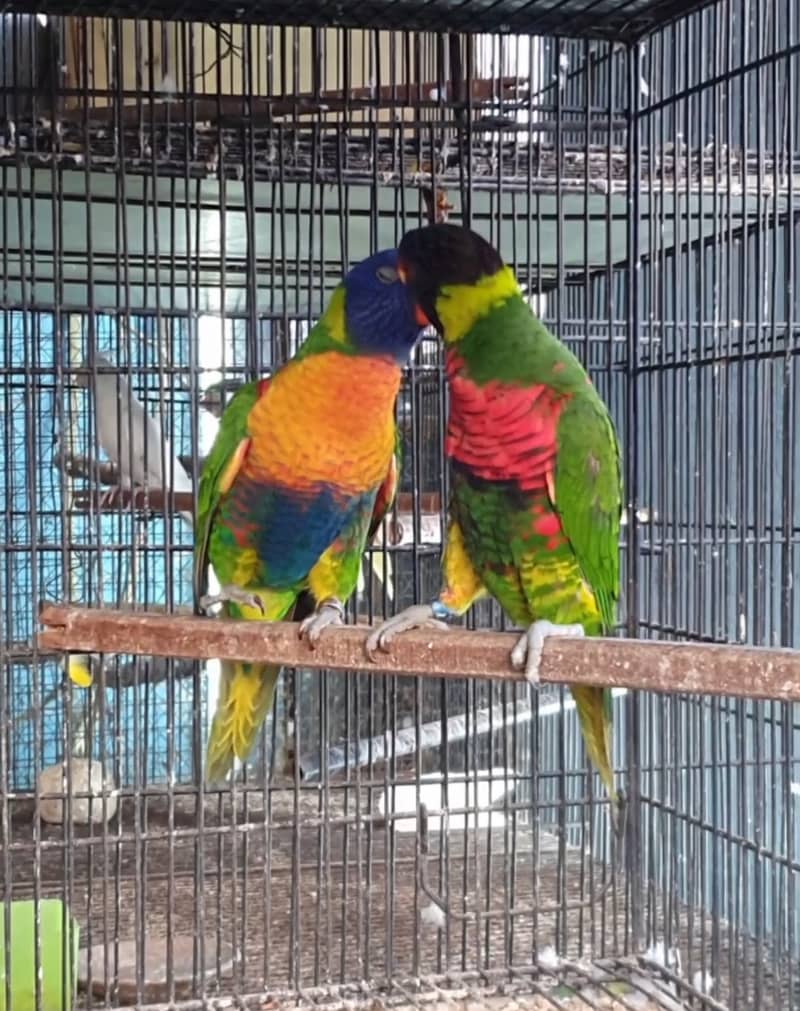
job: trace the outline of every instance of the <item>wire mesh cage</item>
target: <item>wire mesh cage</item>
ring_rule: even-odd
[[[55,1004],[44,1001],[52,936],[37,928],[40,1007],[429,1006],[524,1008],[800,1008],[800,714],[795,704],[614,690],[615,760],[628,796],[629,833],[622,856],[612,847],[605,796],[587,766],[574,705],[566,688],[285,668],[257,750],[223,789],[203,782],[202,756],[219,686],[219,663],[127,655],[47,653],[37,642],[37,605],[43,600],[192,614],[192,494],[223,410],[239,384],[277,369],[297,350],[347,268],[433,215],[467,223],[498,245],[538,315],[584,363],[615,419],[626,464],[621,627],[631,636],[794,646],[800,611],[798,595],[796,247],[798,13],[792,1],[724,0],[629,44],[633,34],[680,11],[591,5],[589,14],[554,5],[551,28],[595,37],[481,34],[479,20],[394,23],[396,30],[326,26],[295,4],[302,27],[116,18],[87,7],[0,16],[0,404],[5,452],[0,488],[2,930],[7,964],[14,961],[13,908],[26,900],[62,899],[80,930],[77,998],[62,972]],[[405,374],[396,410],[406,452],[397,505],[367,552],[348,617],[373,620],[437,593],[449,484],[443,452],[447,404],[442,348],[426,335]],[[471,627],[506,628],[499,606],[488,601],[469,614]],[[144,433],[144,474],[136,479],[134,425]],[[12,1007],[11,975],[0,973],[0,1007]],[[519,30],[509,18],[485,30]]]

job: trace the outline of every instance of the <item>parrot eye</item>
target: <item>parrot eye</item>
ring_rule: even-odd
[[[399,277],[398,273],[394,268],[386,266],[378,267],[376,274],[381,283],[386,284],[392,284],[398,281]]]

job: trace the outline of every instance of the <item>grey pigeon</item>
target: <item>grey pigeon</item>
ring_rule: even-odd
[[[96,351],[94,357],[96,372],[90,375],[82,374],[77,379],[79,386],[88,387],[91,379],[94,397],[97,435],[100,446],[118,468],[120,488],[129,489],[139,487],[169,491],[169,484],[164,480],[163,461],[167,464],[167,477],[172,479],[171,489],[176,493],[193,491],[192,481],[173,451],[169,441],[163,434],[158,419],[148,414],[141,402],[134,396],[127,382],[110,360]],[[180,516],[192,527],[195,517],[189,512],[179,512]],[[91,364],[86,360],[82,367],[89,369]]]

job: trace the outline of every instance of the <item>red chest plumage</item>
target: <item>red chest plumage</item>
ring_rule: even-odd
[[[450,413],[446,443],[446,454],[477,476],[491,481],[514,481],[523,491],[545,490],[551,482],[557,450],[557,430],[559,417],[565,401],[563,396],[544,384],[524,387],[494,380],[479,386],[469,376],[463,359],[452,349],[447,355],[447,370],[450,387]]]

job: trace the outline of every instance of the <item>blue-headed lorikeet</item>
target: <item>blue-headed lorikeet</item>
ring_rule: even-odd
[[[537,683],[544,640],[548,635],[599,635],[613,627],[620,588],[619,538],[622,500],[621,458],[613,424],[606,407],[576,357],[532,314],[513,273],[490,244],[469,229],[449,224],[435,224],[406,233],[399,246],[400,272],[412,293],[418,310],[437,330],[445,342],[450,405],[446,450],[453,471],[450,516],[443,562],[444,585],[436,602],[407,609],[379,627],[367,640],[371,657],[401,631],[422,625],[444,627],[442,619],[463,615],[474,602],[487,594],[496,598],[517,625],[528,627],[511,654],[512,664]],[[610,796],[615,822],[618,796],[614,785],[610,691],[599,687],[572,686],[587,749]]]
[[[394,499],[398,477],[394,408],[403,368],[423,327],[415,318],[409,291],[398,279],[396,249],[371,255],[348,273],[295,357],[268,379],[248,384],[236,392],[223,414],[216,439],[203,469],[199,485],[195,569],[197,597],[204,595],[209,561],[222,587],[219,594],[199,600],[204,609],[222,601],[227,617],[273,621],[291,616],[297,604],[307,611],[298,631],[313,647],[325,626],[343,623],[344,604],[355,588],[365,545]],[[235,756],[244,761],[270,708],[280,668],[266,663],[223,662],[219,699],[208,742],[206,775],[209,780],[221,778],[231,769]],[[315,606],[308,615],[309,594]]]

